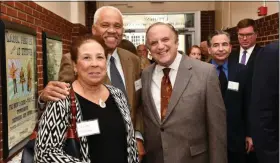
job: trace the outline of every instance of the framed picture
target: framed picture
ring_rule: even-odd
[[[0,58],[1,64],[0,68],[2,89],[2,108],[3,140],[3,156],[5,160],[19,151],[27,142],[36,124],[38,112],[36,108],[37,104],[37,67],[36,60],[37,62],[36,53],[36,31],[23,25],[5,21],[0,21],[0,37],[4,39],[0,39]]]
[[[59,80],[58,79],[58,77],[63,50],[62,45],[63,45],[62,42],[61,38],[57,36],[51,35],[45,32],[44,31],[42,35],[43,51],[43,70],[44,82],[44,86],[46,86],[49,81]]]

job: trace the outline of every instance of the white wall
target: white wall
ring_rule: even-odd
[[[85,2],[46,2],[36,1],[35,3],[52,12],[73,23],[79,23],[83,25],[85,25]]]
[[[123,1],[125,2],[97,2],[97,6],[98,8],[102,6],[110,5],[119,8],[121,12],[126,13],[145,13],[150,12],[148,13],[159,12],[182,12],[191,11],[210,10],[214,10],[214,3],[216,2],[167,2],[161,3],[141,2],[129,2]]]
[[[215,5],[215,11],[216,21],[215,23],[216,29],[227,28],[228,28],[236,26],[238,22],[242,19],[247,18],[251,18],[255,20],[261,18],[257,13],[257,9],[265,3],[262,2],[216,2]],[[266,6],[268,7],[268,14],[266,15],[270,15],[279,12],[279,2],[266,2]]]

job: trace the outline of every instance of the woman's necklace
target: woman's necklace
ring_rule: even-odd
[[[98,103],[101,108],[105,108],[106,107],[106,103],[100,98],[99,97]],[[79,84],[82,88],[85,93],[84,88],[80,83],[78,80],[77,83],[79,83]]]
[[[106,104],[100,97],[99,101],[99,105],[101,108],[105,108],[106,106]]]

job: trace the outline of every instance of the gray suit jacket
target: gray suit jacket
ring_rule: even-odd
[[[172,94],[165,119],[161,122],[152,97],[151,87],[152,77],[155,66],[155,64],[145,69],[142,73],[142,84],[143,112],[145,148],[147,153],[146,158],[148,163],[227,163],[226,124],[226,112],[219,86],[216,70],[212,65],[196,60],[186,56],[182,58],[179,67]]]

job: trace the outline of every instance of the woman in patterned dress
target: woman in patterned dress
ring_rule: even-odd
[[[112,86],[104,85],[103,81],[106,76],[106,55],[104,43],[94,36],[81,36],[73,44],[71,48],[71,58],[74,64],[74,69],[76,76],[76,80],[72,83],[72,87],[75,93],[77,109],[77,124],[87,122],[98,121],[97,125],[89,127],[91,128],[95,127],[96,131],[86,135],[79,137],[81,149],[81,158],[76,158],[66,154],[63,149],[64,137],[67,131],[69,123],[70,105],[71,104],[69,95],[66,99],[48,103],[40,121],[38,134],[35,147],[35,162],[43,163],[50,162],[63,162],[110,163],[139,163],[136,143],[133,126],[131,120],[128,103],[125,96],[122,91]],[[78,135],[82,135],[81,134],[78,127]]]

